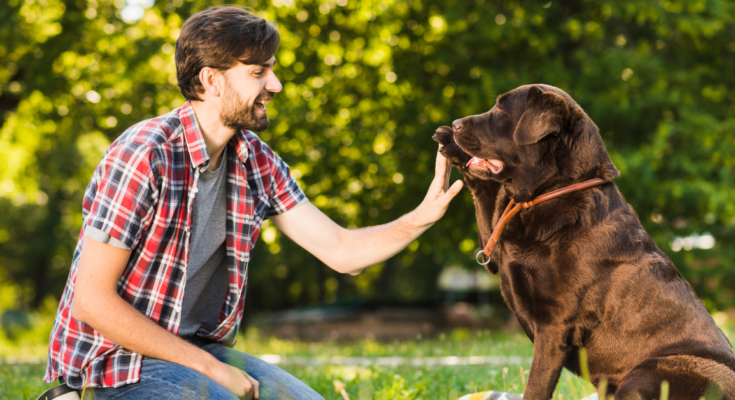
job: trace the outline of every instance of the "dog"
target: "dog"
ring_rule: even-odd
[[[611,180],[620,174],[610,159],[596,125],[568,94],[552,85],[524,85],[498,97],[494,106],[486,113],[466,117],[438,129],[433,137],[440,145],[440,151],[462,174],[473,196],[481,247],[486,244],[509,202],[524,203],[558,189],[599,177],[604,183],[568,193],[523,210],[507,222],[486,266],[493,273],[499,273],[503,298],[534,345],[534,354],[524,400],[551,400],[563,367],[580,376],[580,349],[586,348],[590,380],[596,387],[606,380],[606,393],[620,399],[659,400],[663,381],[668,382],[670,399],[696,400],[704,396],[735,400],[735,352],[692,289],[664,252],[660,250],[643,228],[638,217]]]

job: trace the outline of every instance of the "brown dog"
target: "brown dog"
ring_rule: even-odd
[[[617,399],[659,399],[662,381],[669,382],[670,399],[698,399],[705,394],[735,400],[735,354],[729,341],[717,327],[699,299],[668,258],[642,228],[637,215],[612,182],[576,191],[523,210],[508,222],[492,254],[489,270],[500,273],[502,295],[534,345],[534,356],[524,400],[544,400],[551,399],[563,367],[580,375],[579,348],[587,348],[591,381],[596,387],[604,377],[608,383],[606,391]],[[607,152],[595,124],[568,94],[549,85],[527,85],[500,96],[491,111],[453,121],[453,127],[440,127],[434,137],[442,146],[440,150],[462,173],[474,197],[481,247],[485,245],[509,201],[528,202],[545,193],[594,178],[610,180],[620,175]]]

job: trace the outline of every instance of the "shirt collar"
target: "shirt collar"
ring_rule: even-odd
[[[210,156],[199,125],[190,101],[186,101],[179,111],[179,117],[183,124],[185,141],[190,158],[191,164],[194,168],[206,168],[209,166]],[[238,131],[229,142],[237,149],[237,153],[242,162],[246,162],[248,155],[252,152],[251,145],[246,136],[246,131]]]
[[[247,137],[250,132],[241,130],[230,140],[230,144],[235,148],[239,157],[244,164],[248,158],[249,154],[253,154],[253,149],[251,144]]]

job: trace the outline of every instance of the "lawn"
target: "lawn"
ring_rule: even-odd
[[[251,327],[238,341],[235,348],[278,362],[279,366],[305,382],[329,400],[338,400],[342,398],[334,389],[334,381],[338,380],[346,384],[346,390],[352,400],[375,399],[456,399],[465,394],[488,390],[496,390],[520,393],[524,389],[533,350],[530,342],[522,333],[512,332],[474,331],[459,329],[429,338],[418,337],[407,341],[379,342],[368,340],[353,342],[303,342],[295,340],[283,340],[265,335]],[[45,357],[45,343],[35,340],[14,344],[6,342],[0,345],[0,394],[0,398],[34,399],[45,389],[52,386],[41,381],[46,364],[32,361]],[[595,390],[590,384],[565,371],[557,388],[555,399],[579,399]],[[468,365],[462,363],[478,356],[492,356],[508,362],[498,364],[486,358],[483,363]],[[727,329],[728,335],[732,341],[734,330]]]

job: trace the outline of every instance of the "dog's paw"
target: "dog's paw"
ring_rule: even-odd
[[[472,158],[462,150],[456,143],[454,139],[454,133],[451,127],[444,126],[439,128],[438,128],[432,138],[440,144],[439,150],[446,159],[450,160],[451,164],[457,167],[462,171],[466,170],[466,164]]]
[[[438,142],[441,146],[445,146],[448,144],[454,144],[455,142],[454,137],[454,133],[452,128],[448,126],[444,126],[437,128],[435,133],[432,137],[432,139]]]

